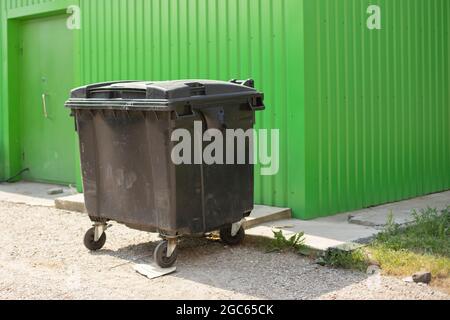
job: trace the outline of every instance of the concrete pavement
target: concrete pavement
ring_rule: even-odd
[[[53,207],[56,198],[72,195],[77,193],[76,189],[71,187],[54,185],[52,184],[46,184],[22,181],[23,182],[11,183],[0,183],[0,201],[5,201],[15,203],[20,203],[35,206]],[[59,188],[62,189],[63,193],[55,194],[52,195],[48,194],[50,190]]]

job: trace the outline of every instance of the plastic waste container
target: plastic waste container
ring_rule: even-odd
[[[177,240],[179,236],[202,234],[219,230],[222,241],[230,245],[240,244],[244,237],[244,231],[240,222],[253,211],[254,177],[252,159],[253,147],[250,139],[244,139],[245,151],[245,161],[239,160],[239,138],[228,133],[241,128],[245,132],[254,127],[256,111],[264,109],[263,94],[254,89],[253,80],[242,81],[178,80],[158,82],[130,81],[94,84],[72,90],[70,99],[66,103],[75,119],[79,139],[85,203],[90,218],[95,224],[85,235],[84,244],[89,250],[99,250],[105,245],[108,221],[115,221],[126,225],[131,228],[149,232],[158,232],[163,240],[154,251],[155,261],[162,267],[171,267],[177,259]],[[223,158],[217,150],[211,153],[217,161],[206,164],[202,155],[214,140],[209,129],[215,129],[215,134],[221,133],[224,144]],[[183,162],[173,160],[177,149]]]

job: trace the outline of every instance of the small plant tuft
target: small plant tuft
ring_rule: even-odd
[[[387,235],[391,235],[396,233],[398,232],[400,227],[399,225],[395,223],[394,215],[392,211],[391,211],[388,216],[386,225],[384,229],[384,233]]]
[[[326,265],[337,268],[353,269],[365,272],[370,264],[369,259],[367,255],[363,249],[358,249],[351,251],[346,251],[338,249],[329,249],[322,258],[323,264]]]
[[[289,250],[293,250],[299,253],[303,253],[306,248],[304,242],[305,241],[303,232],[297,233],[288,238],[286,238],[281,230],[279,231],[273,230],[274,238],[269,245],[268,251],[271,252]]]

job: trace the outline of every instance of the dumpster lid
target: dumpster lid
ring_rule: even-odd
[[[90,108],[113,109],[130,109],[135,108],[157,110],[171,110],[182,104],[193,104],[198,105],[221,101],[225,102],[231,100],[243,100],[247,99],[255,109],[263,109],[263,94],[254,89],[254,84],[253,80],[245,80],[243,81],[233,80],[229,82],[209,80],[176,80],[174,81],[158,81],[154,82],[146,81],[120,81],[94,84],[85,86],[72,90],[70,99],[66,103],[66,107],[74,109]]]

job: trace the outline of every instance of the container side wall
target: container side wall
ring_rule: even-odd
[[[297,212],[302,211],[304,203],[302,171],[304,167],[302,137],[303,123],[302,40],[302,25],[298,15],[302,12],[302,1],[294,0],[227,0],[81,0],[82,17],[81,42],[81,82],[88,83],[110,80],[136,79],[163,80],[190,78],[207,78],[224,80],[254,78],[257,88],[265,92],[267,110],[258,116],[258,128],[280,129],[280,161],[278,174],[264,177],[259,175],[261,167],[256,167],[256,202],[272,205],[291,206]]]
[[[448,18],[450,2],[446,0],[305,0],[305,53],[306,165],[307,169],[306,186],[307,209],[304,218],[310,218],[372,206],[450,189],[450,153],[449,108],[449,25]],[[371,15],[366,12],[370,5],[377,5],[381,10],[381,29],[369,30],[367,22]]]

